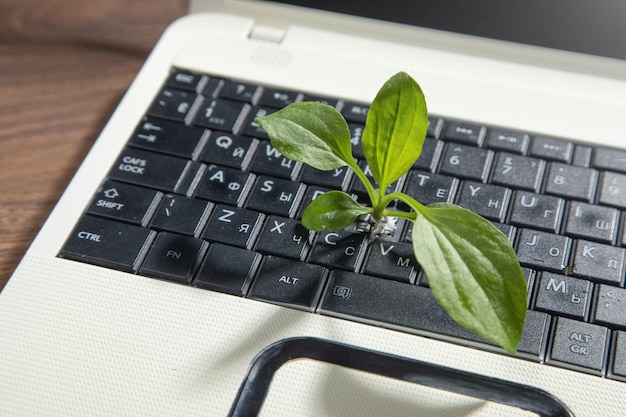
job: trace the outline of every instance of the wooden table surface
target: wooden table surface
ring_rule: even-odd
[[[79,0],[1,0],[0,5],[0,290],[4,285],[95,139],[165,27],[175,19],[187,13],[187,0],[99,0],[95,2]]]

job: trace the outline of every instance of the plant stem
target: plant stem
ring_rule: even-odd
[[[406,212],[393,210],[389,210],[385,209],[384,211],[383,209],[383,217],[399,217],[407,219],[411,221],[414,221],[416,217],[416,213],[414,212]]]
[[[360,167],[356,162],[352,161],[349,165],[357,176],[364,186],[370,199],[370,200],[375,213],[379,205],[380,199],[375,190],[369,179]]]
[[[421,208],[424,207],[423,205],[411,197],[406,194],[398,192],[394,192],[387,195],[382,199],[381,198],[380,204],[386,207],[394,200],[398,200],[406,203],[409,207],[415,211],[421,211]]]

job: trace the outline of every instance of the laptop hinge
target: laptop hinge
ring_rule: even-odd
[[[250,32],[248,36],[250,39],[266,41],[276,43],[280,43],[285,35],[285,30],[273,27],[260,25],[254,25]]]

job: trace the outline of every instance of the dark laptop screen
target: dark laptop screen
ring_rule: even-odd
[[[485,37],[626,60],[626,0],[418,0],[414,1],[400,0],[367,0],[349,1],[327,0],[275,0],[279,2],[310,7],[383,20]]]

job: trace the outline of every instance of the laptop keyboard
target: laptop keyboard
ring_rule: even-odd
[[[410,223],[397,220],[394,234],[374,241],[354,227],[343,231],[314,233],[305,229],[298,219],[309,201],[329,189],[341,189],[366,202],[365,191],[345,167],[324,173],[287,159],[277,152],[253,120],[295,101],[322,101],[338,108],[349,123],[355,157],[365,166],[360,141],[368,105],[239,82],[175,69],[131,137],[60,252],[61,257],[266,302],[498,351],[494,346],[453,322],[436,302],[412,253]],[[529,309],[518,357],[626,381],[626,291],[624,284],[626,230],[626,150],[593,147],[572,141],[431,116],[423,153],[410,172],[391,187],[413,196],[422,203],[455,202],[491,220],[515,245],[529,288]]]

